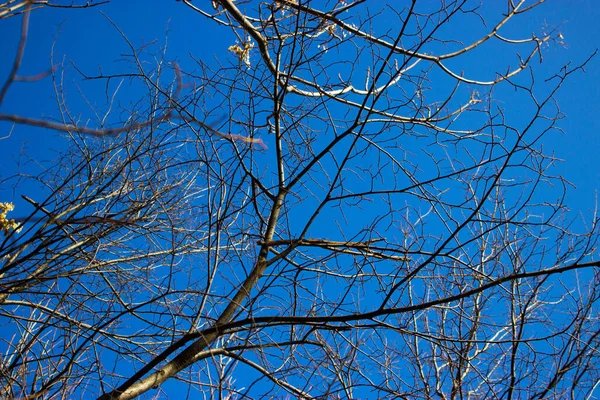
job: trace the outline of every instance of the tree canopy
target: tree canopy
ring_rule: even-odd
[[[82,398],[125,399],[138,397],[243,398],[588,398],[598,398],[600,377],[598,301],[598,214],[568,210],[565,198],[570,183],[557,172],[557,159],[545,139],[561,129],[560,90],[592,61],[594,54],[557,68],[546,66],[557,50],[565,46],[562,27],[534,22],[550,6],[537,2],[306,0],[225,0],[148,3],[10,1],[0,7],[0,23],[12,27],[14,53],[4,52],[0,98],[0,135],[13,165],[0,175],[3,196],[0,200],[0,396],[8,398]],[[62,40],[81,50],[78,36],[57,29],[47,64],[28,63],[28,51],[46,17],[74,19],[101,37],[75,56],[56,48]],[[144,20],[144,7],[160,7],[165,26],[151,27]],[[45,146],[20,152],[17,136],[34,133]],[[153,38],[135,31],[137,25],[152,29]]]

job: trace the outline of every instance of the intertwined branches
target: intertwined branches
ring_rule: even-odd
[[[17,220],[22,232],[9,231],[1,248],[0,291],[2,323],[11,334],[3,337],[1,379],[4,396],[134,398],[175,380],[191,396],[234,398],[288,395],[299,398],[536,398],[593,397],[600,378],[597,366],[597,215],[590,215],[586,232],[575,234],[563,199],[569,183],[554,172],[555,158],[543,150],[544,136],[557,129],[562,115],[554,99],[561,86],[590,60],[549,73],[531,63],[542,60],[545,47],[562,40],[558,31],[514,39],[510,24],[519,24],[542,3],[510,2],[493,16],[467,1],[407,3],[278,0],[270,2],[219,0],[208,6],[185,0],[171,6],[236,39],[215,60],[192,53],[190,61],[169,61],[166,50],[137,49],[117,25],[106,23],[122,35],[129,69],[119,74],[96,74],[74,67],[81,79],[112,87],[107,113],[98,113],[97,124],[82,124],[69,108],[58,73],[64,66],[50,68],[60,109],[59,120],[0,112],[2,122],[59,131],[66,145],[55,162],[36,175],[6,178],[6,186],[33,179],[44,189],[21,195],[32,213]],[[124,78],[145,89],[139,100],[120,110],[120,119],[113,112]],[[1,100],[17,82],[23,49],[18,51]],[[455,34],[458,25],[474,26],[465,39]],[[21,44],[25,46],[29,13],[24,14]],[[493,68],[479,63],[483,53]]]

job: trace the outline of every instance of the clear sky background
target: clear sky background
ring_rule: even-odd
[[[173,1],[152,2],[136,0],[125,2],[114,2],[91,9],[77,10],[45,9],[32,14],[29,38],[20,75],[34,75],[48,69],[51,62],[48,54],[54,51],[54,64],[64,63],[64,78],[66,82],[80,80],[73,64],[88,74],[118,72],[123,70],[123,53],[129,50],[119,31],[111,25],[111,21],[121,29],[135,47],[157,41],[159,45],[167,45],[167,60],[177,60],[184,68],[193,66],[189,58],[190,54],[209,63],[216,58],[226,61],[233,56],[226,50],[237,39],[227,30],[218,28],[180,3]],[[565,162],[557,170],[578,188],[570,191],[567,204],[574,210],[591,210],[595,203],[595,190],[600,187],[600,171],[597,163],[600,147],[598,114],[600,101],[600,56],[588,65],[585,74],[580,73],[571,77],[558,95],[559,104],[566,118],[558,124],[565,130],[566,135],[552,134],[545,138],[546,148],[551,149]],[[564,37],[564,47],[554,45],[545,51],[544,71],[555,71],[570,61],[580,63],[590,56],[600,44],[600,7],[594,0],[576,1],[549,1],[529,16],[530,22],[525,29],[535,26],[541,31],[545,25],[559,28]],[[0,164],[4,177],[14,172],[20,154],[27,153],[30,157],[46,159],[51,156],[47,149],[61,145],[58,134],[41,129],[19,127],[13,130],[10,139],[0,142]],[[11,89],[1,111],[34,117],[45,116],[58,117],[51,80],[47,79],[32,83],[17,83]],[[0,50],[4,60],[11,60],[16,50],[21,18],[11,18],[0,23]],[[74,85],[68,85],[71,111],[82,116],[82,123],[89,117],[91,126],[96,123],[89,107],[81,101],[81,96]],[[92,103],[102,100],[103,93],[97,84],[83,82],[81,89]],[[0,77],[7,77],[11,62],[0,63]],[[1,124],[1,137],[12,132],[9,125]],[[2,194],[17,202],[20,193]],[[130,99],[136,99],[136,94],[131,92]],[[519,27],[512,27],[513,32],[517,33]],[[120,93],[122,100],[129,94]],[[485,64],[485,58],[477,61]],[[5,187],[2,191],[13,190]]]
[[[157,41],[160,46],[167,45],[167,60],[178,62],[184,71],[195,68],[188,55],[216,65],[216,59],[229,62],[235,59],[226,49],[237,40],[228,29],[218,29],[215,24],[192,12],[180,1],[114,1],[96,8],[80,10],[44,9],[33,13],[26,51],[20,75],[35,75],[49,69],[51,64],[65,66],[56,73],[67,82],[69,106],[74,115],[80,115],[82,125],[97,126],[97,119],[92,110],[82,99],[83,92],[93,106],[105,107],[104,83],[82,82],[74,66],[91,75],[123,72],[124,66],[122,53],[130,51],[117,26],[136,48]],[[587,66],[586,73],[575,73],[565,84],[557,96],[560,107],[566,118],[558,123],[566,134],[553,133],[544,138],[546,153],[554,151],[557,157],[565,160],[556,170],[574,185],[565,201],[577,217],[577,212],[589,215],[596,202],[595,194],[600,185],[600,169],[597,162],[600,155],[599,123],[600,99],[600,55]],[[545,26],[558,27],[564,38],[564,46],[552,45],[544,51],[544,72],[538,75],[538,79],[545,79],[569,62],[580,65],[600,46],[600,5],[596,0],[574,1],[554,0],[547,3],[531,14],[525,30],[535,25],[538,35]],[[0,127],[0,137],[10,136],[0,142],[0,177],[4,178],[20,171],[34,172],[37,168],[34,161],[53,159],[52,149],[60,149],[63,144],[60,134],[42,129],[18,126],[14,128],[4,122]],[[14,84],[1,107],[0,112],[32,117],[59,117],[51,77],[37,82]],[[0,55],[0,80],[8,75],[18,42],[21,17],[0,21]],[[21,194],[28,195],[38,187],[0,187],[0,201],[13,201],[16,205],[15,217],[28,207],[19,198]],[[136,101],[141,93],[119,93],[120,102]],[[525,33],[518,27],[511,27],[516,38]],[[108,92],[112,93],[119,82],[113,80]],[[482,54],[481,66],[486,64],[486,54]],[[464,34],[468,36],[469,26],[463,26]]]

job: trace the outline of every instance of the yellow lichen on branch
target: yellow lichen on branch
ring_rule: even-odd
[[[243,62],[249,68],[251,67],[250,58],[250,52],[254,45],[249,38],[246,43],[244,43],[242,47],[238,44],[233,45],[228,48],[229,51],[236,55],[241,62]]]
[[[0,203],[0,229],[6,233],[12,230],[16,230],[19,224],[13,220],[7,219],[6,214],[14,209],[14,205],[11,203]]]

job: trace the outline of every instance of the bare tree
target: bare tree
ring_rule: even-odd
[[[61,65],[30,79],[19,76],[30,18],[48,3],[24,2],[19,50],[0,95],[0,107],[10,89],[29,80],[52,79],[60,114],[54,119],[0,112],[3,129],[47,128],[58,132],[65,146],[51,163],[40,162],[2,180],[3,186],[17,189],[26,182],[38,182],[37,192],[20,193],[32,211],[27,217],[3,204],[0,227],[6,233],[0,249],[0,319],[2,326],[0,393],[7,398],[131,398],[152,393],[211,398],[259,398],[273,396],[303,398],[597,398],[600,379],[598,301],[598,215],[586,216],[587,230],[577,233],[563,199],[569,183],[555,172],[556,159],[543,149],[544,136],[558,128],[562,115],[554,97],[569,76],[582,70],[588,60],[550,72],[540,63],[547,48],[562,44],[561,32],[547,28],[532,36],[512,37],[511,29],[544,2],[508,1],[505,8],[481,9],[467,1],[414,2],[217,0],[207,4],[185,0],[171,4],[232,39],[232,44],[214,59],[169,60],[165,48],[135,45],[109,18],[106,26],[122,34],[128,66],[116,75],[71,68],[82,80],[106,87],[106,106],[93,123],[84,123],[68,108]],[[118,102],[121,84],[144,88],[145,95],[126,106]],[[465,38],[455,32],[467,23],[470,28]]]

